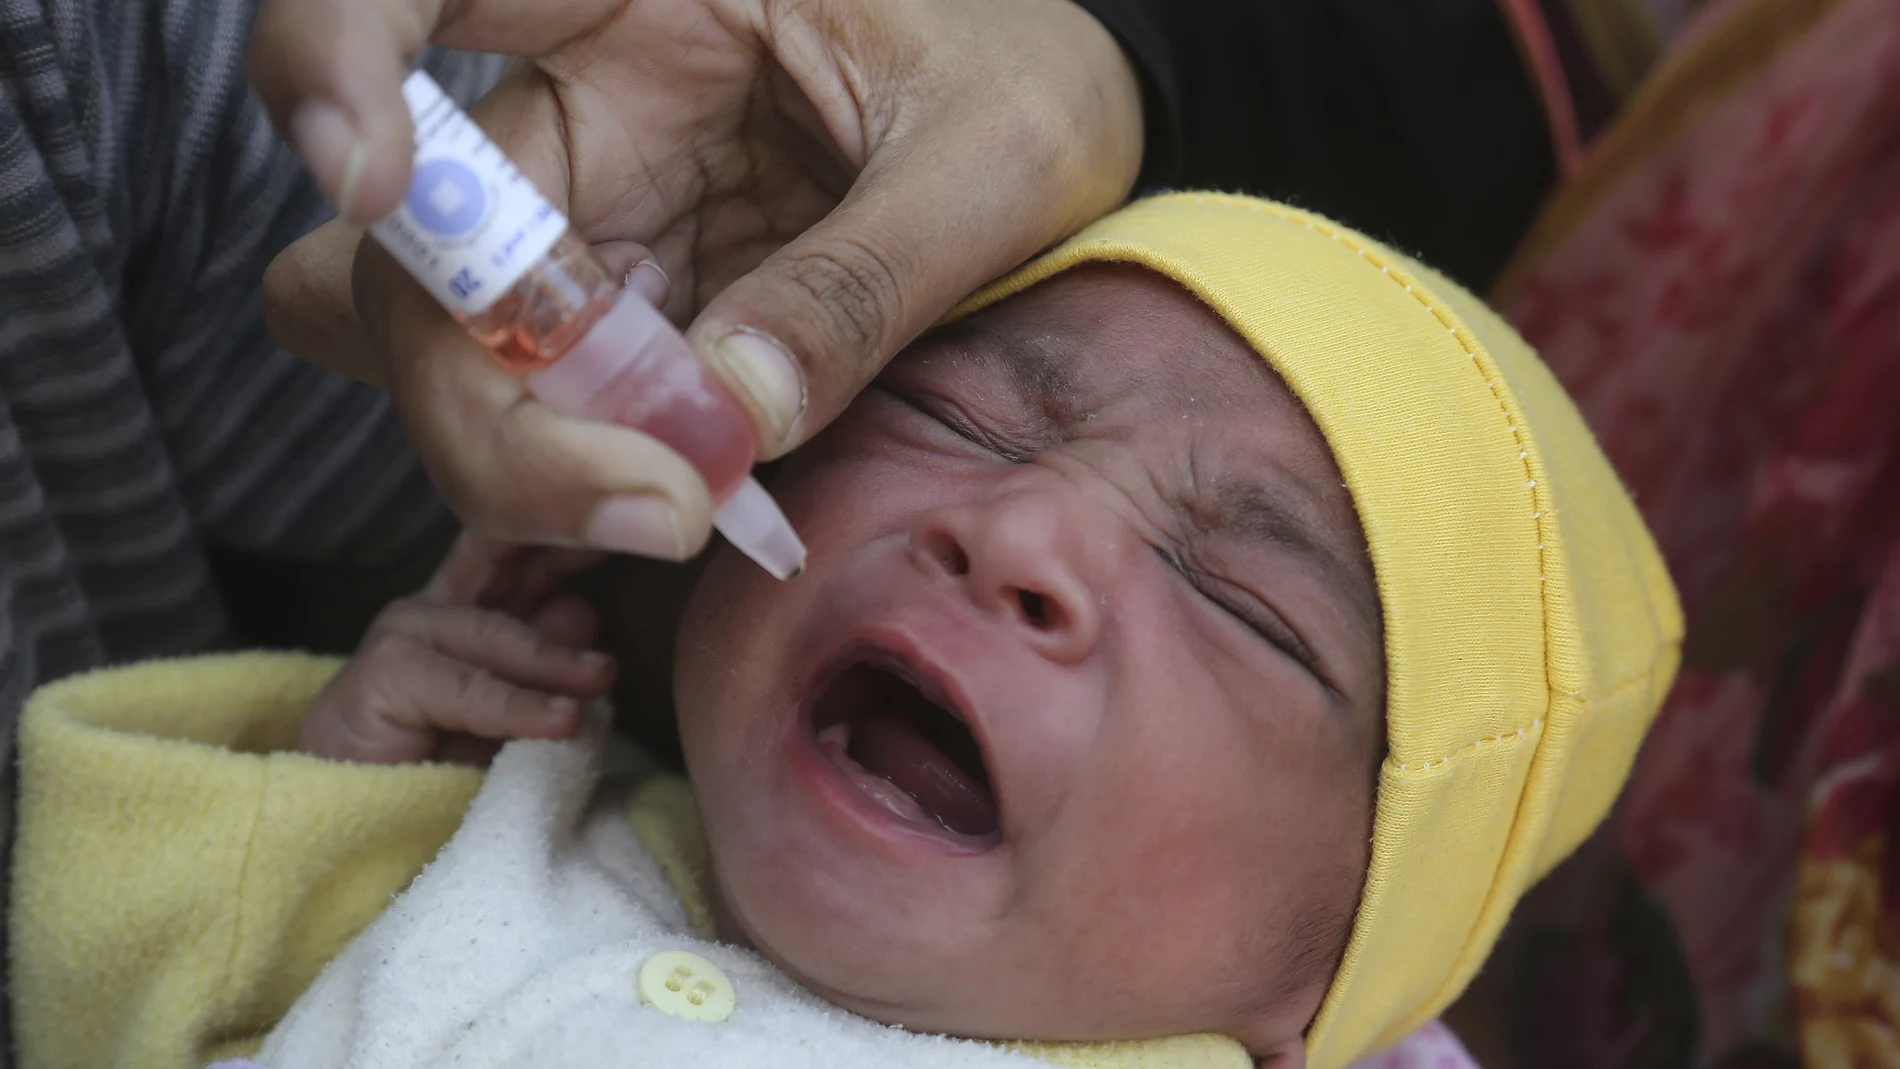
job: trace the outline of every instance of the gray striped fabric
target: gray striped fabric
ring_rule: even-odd
[[[12,801],[11,743],[17,710],[35,685],[104,664],[211,649],[248,639],[236,631],[209,564],[222,551],[373,574],[440,548],[452,528],[381,394],[300,363],[271,343],[262,326],[259,281],[272,255],[327,216],[319,197],[248,91],[243,57],[256,0],[0,0],[0,726],[5,743],[0,798]],[[469,100],[500,71],[495,57],[437,55],[428,64],[453,95]]]

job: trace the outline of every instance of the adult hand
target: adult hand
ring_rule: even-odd
[[[270,0],[254,34],[253,77],[263,98],[348,220],[376,219],[398,201],[412,160],[411,128],[398,86],[422,43],[527,56],[471,113],[588,238],[622,265],[655,258],[670,278],[666,310],[752,418],[764,458],[782,454],[831,420],[894,353],[974,288],[1084,225],[1125,197],[1140,163],[1141,121],[1137,80],[1114,40],[1089,14],[1062,0]],[[565,419],[543,409],[368,242],[354,256],[356,324],[343,275],[357,233],[341,222],[287,252],[266,283],[273,330],[293,352],[390,388],[426,463],[452,506],[476,529],[512,540],[574,542],[674,559],[691,554],[707,537],[711,509],[703,483],[675,454],[638,432]]]

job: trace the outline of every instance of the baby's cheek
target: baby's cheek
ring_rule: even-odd
[[[741,717],[752,702],[750,692],[758,688],[760,672],[750,669],[770,663],[766,650],[772,627],[768,584],[780,584],[729,546],[721,546],[694,588],[683,615],[674,661],[675,702],[682,741],[690,764],[700,740],[730,732],[729,722]]]
[[[1168,834],[1158,827],[1132,836],[1066,893],[1067,907],[1054,927],[1064,932],[1063,949],[1045,948],[1045,959],[1067,961],[1050,982],[1068,987],[1063,1012],[1071,1017],[1070,1028],[1107,1034],[1173,1034],[1228,1030],[1240,1021],[1246,1005],[1233,980],[1271,967],[1271,961],[1246,960],[1234,950],[1262,903],[1263,893],[1246,889],[1242,878],[1219,861],[1224,849],[1211,835],[1188,832],[1198,842],[1183,843],[1183,828]]]
[[[1060,903],[1066,956],[1076,964],[1070,973],[1094,988],[1086,996],[1123,1021],[1139,1017],[1160,1032],[1231,1029],[1249,1013],[1257,992],[1273,987],[1286,968],[1282,930],[1297,924],[1318,874],[1333,864],[1332,830],[1346,835],[1346,821],[1319,820],[1328,831],[1300,826],[1314,803],[1290,783],[1283,764],[1311,764],[1316,755],[1283,751],[1287,740],[1265,730],[1245,706],[1228,708],[1215,673],[1203,663],[1197,679],[1156,663],[1141,664],[1144,679],[1169,693],[1124,685],[1115,757],[1092,768],[1086,833],[1051,847],[1065,856],[1048,900]]]

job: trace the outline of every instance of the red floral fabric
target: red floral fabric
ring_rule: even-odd
[[[1577,398],[1655,531],[1681,589],[1690,624],[1683,671],[1609,825],[1527,902],[1492,968],[1508,971],[1517,1061],[1535,1067],[1900,1066],[1900,4],[1892,0],[1757,0],[1707,6],[1550,209],[1500,290],[1499,302]]]

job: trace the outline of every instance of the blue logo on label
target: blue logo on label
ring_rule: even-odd
[[[427,161],[416,168],[405,202],[416,221],[424,228],[442,236],[453,237],[467,233],[481,221],[486,211],[486,193],[480,180],[472,170],[457,160],[444,158]]]

